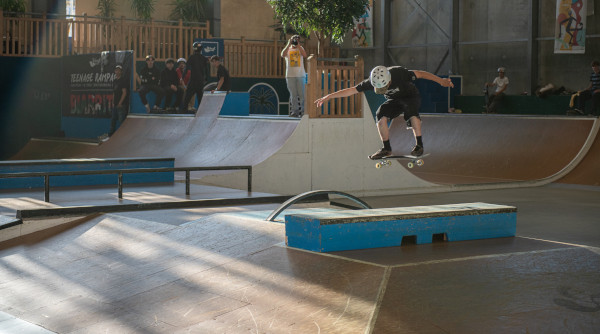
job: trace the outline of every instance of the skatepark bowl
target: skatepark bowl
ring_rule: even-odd
[[[0,227],[0,333],[599,333],[600,316],[600,198],[596,120],[583,118],[572,121],[505,117],[424,116],[424,131],[428,131],[425,143],[431,155],[423,166],[409,170],[397,162],[378,170],[365,157],[378,143],[372,120],[350,120],[366,145],[358,147],[360,159],[353,159],[335,147],[341,160],[331,159],[331,148],[319,148],[317,142],[328,142],[317,120],[271,121],[222,119],[215,116],[203,122],[168,120],[158,132],[151,118],[128,119],[123,126],[141,137],[121,133],[93,150],[105,159],[121,143],[125,152],[133,152],[146,140],[159,152],[143,149],[138,156],[174,157],[177,167],[204,166],[203,160],[253,166],[253,191],[248,193],[243,170],[241,188],[226,187],[216,182],[192,182],[187,196],[184,183],[128,185],[119,200],[115,186],[53,188],[51,202],[44,202],[44,192],[37,189],[0,190]],[[516,231],[512,237],[451,241],[440,234],[425,243],[405,237],[394,246],[324,252],[315,252],[287,246],[285,216],[297,215],[306,217],[350,210],[357,202],[341,197],[291,205],[272,221],[266,220],[286,199],[301,192],[326,188],[332,180],[339,180],[339,191],[350,192],[373,209],[423,207],[475,202],[516,208]],[[112,211],[16,220],[16,211],[60,208],[198,201],[218,198],[220,206],[162,207],[152,210]],[[235,150],[211,156],[201,144],[210,130],[233,133]],[[261,173],[269,173],[278,182],[297,177],[310,187],[302,191],[270,192]],[[401,124],[392,124],[392,147],[409,147],[410,139]],[[22,158],[36,151],[48,152],[47,143],[31,143],[19,153]],[[261,142],[261,149],[244,154],[250,147],[245,137]],[[502,126],[512,129],[502,137],[489,134]],[[281,196],[274,202],[240,201]],[[461,155],[449,149],[455,145],[469,151]],[[541,138],[550,148],[522,136]],[[293,162],[308,170],[305,175],[293,168]],[[218,136],[206,143],[213,146],[224,138]],[[362,184],[355,193],[343,188]],[[393,193],[397,183],[410,185]],[[76,149],[74,155],[84,154],[90,149]],[[271,163],[279,163],[279,169],[268,169]],[[561,131],[560,142],[551,135]],[[379,191],[363,184],[378,184]],[[185,155],[193,147],[195,156]],[[522,146],[511,146],[522,139]]]

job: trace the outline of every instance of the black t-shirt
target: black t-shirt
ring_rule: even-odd
[[[190,80],[197,83],[204,84],[205,76],[205,72],[208,65],[208,59],[200,53],[194,53],[188,58],[186,66],[191,72],[191,76]]]
[[[227,69],[221,64],[220,64],[217,69],[217,81],[220,81],[221,78],[225,78],[222,85],[220,89],[220,91],[229,91],[230,89],[230,77]]]
[[[115,78],[113,82],[114,104],[116,106],[118,105],[123,93],[124,88],[126,92],[126,96],[124,102],[123,100],[123,105],[128,105],[129,95],[129,89],[130,83],[128,79],[124,76],[121,76],[119,79]]]
[[[399,66],[395,66],[393,67],[387,67],[391,75],[391,83],[384,95],[386,99],[391,100],[417,96],[420,94],[414,83],[416,76],[413,71],[407,70],[406,68]],[[362,92],[374,89],[369,79],[366,79],[356,86],[357,91]]]

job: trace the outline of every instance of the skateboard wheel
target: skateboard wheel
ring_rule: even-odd
[[[411,169],[415,166],[414,165],[412,162],[408,162],[410,163],[407,163],[407,167],[410,169]]]
[[[421,167],[422,166],[424,165],[424,161],[421,159],[420,159],[416,161],[417,166]]]
[[[375,167],[378,169],[380,169],[382,167],[381,163],[376,163]]]

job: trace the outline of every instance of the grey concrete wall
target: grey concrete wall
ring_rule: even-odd
[[[540,0],[537,11],[539,16],[534,55],[531,65],[528,61],[530,40],[531,0],[460,0],[457,26],[459,34],[455,51],[444,58],[449,49],[453,21],[452,0],[419,0],[422,10],[414,0],[388,0],[390,4],[389,21],[385,23],[390,31],[388,42],[382,41],[383,35],[378,24],[383,16],[377,7],[383,1],[375,1],[374,20],[374,38],[375,48],[363,50],[351,48],[350,36],[343,45],[343,55],[361,54],[365,60],[366,70],[382,63],[382,58],[386,66],[401,65],[409,68],[426,70],[441,75],[451,73],[463,75],[464,79],[463,94],[468,95],[481,95],[485,81],[492,81],[497,74],[496,69],[501,66],[506,67],[506,75],[510,78],[509,94],[531,93],[533,86],[542,86],[548,83],[574,90],[585,88],[589,83],[590,64],[592,60],[600,58],[600,0],[592,0],[589,10],[593,9],[596,14],[587,16],[586,53],[579,55],[554,53],[554,24],[556,13],[556,1]],[[538,77],[531,78],[531,68]],[[455,58],[453,67],[451,57]],[[389,47],[384,50],[384,43]]]

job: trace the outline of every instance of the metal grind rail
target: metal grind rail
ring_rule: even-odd
[[[11,178],[38,177],[44,177],[44,183],[45,194],[44,198],[45,202],[49,202],[50,184],[50,176],[65,176],[88,175],[106,175],[114,174],[118,175],[118,198],[122,200],[123,190],[123,174],[135,174],[161,172],[185,172],[186,178],[186,195],[190,195],[190,172],[195,171],[242,170],[248,170],[247,192],[252,192],[252,166],[215,166],[213,167],[170,167],[148,168],[133,168],[125,169],[103,170],[73,171],[49,172],[34,172],[12,173],[6,173],[0,174],[0,179]]]

